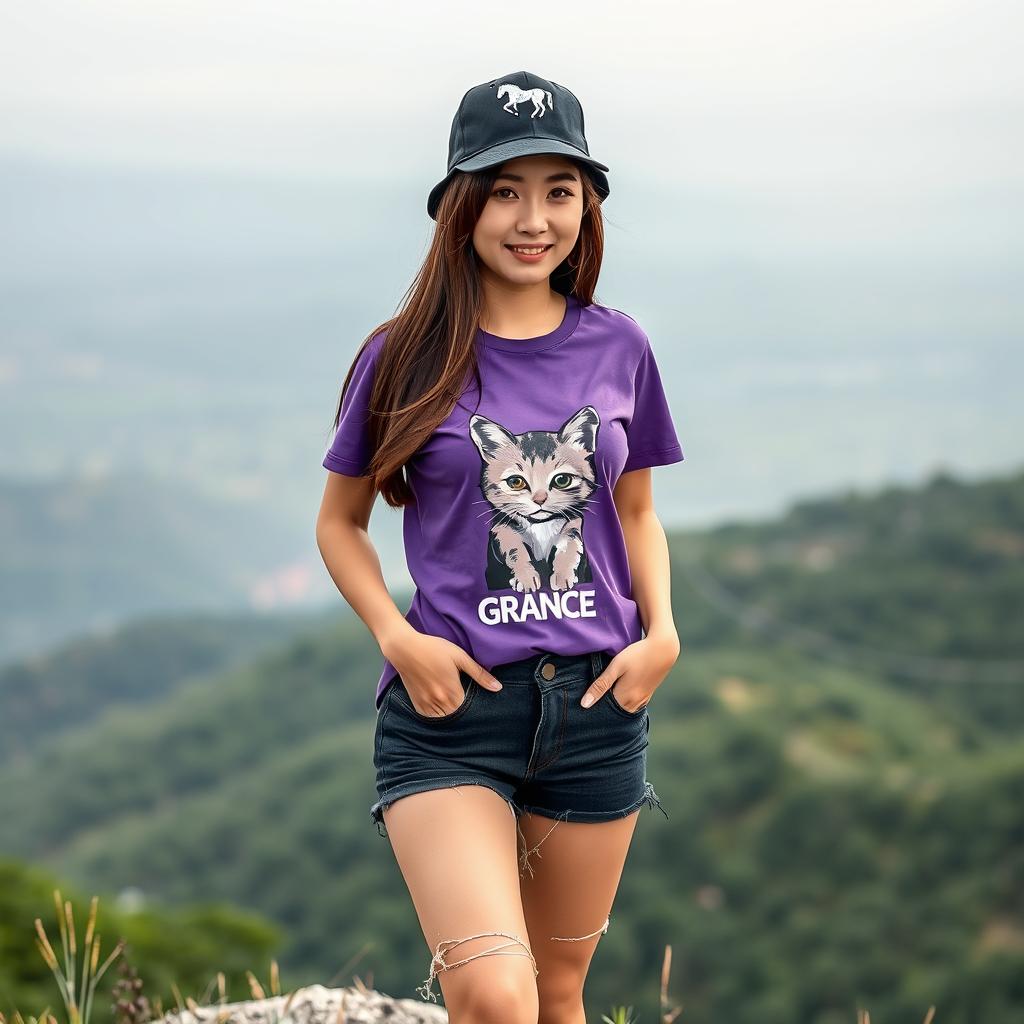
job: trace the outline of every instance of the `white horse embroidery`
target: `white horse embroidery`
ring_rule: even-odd
[[[551,92],[537,88],[530,90],[523,90],[511,82],[499,85],[496,98],[500,100],[507,91],[509,97],[508,101],[504,104],[502,109],[519,116],[516,105],[527,100],[532,100],[535,108],[531,114],[531,118],[538,115],[543,116],[545,111],[544,100],[546,95],[549,110],[553,108],[553,101]]]

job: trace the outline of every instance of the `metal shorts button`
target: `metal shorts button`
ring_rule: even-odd
[[[547,662],[541,667],[541,674],[545,679],[550,681],[556,675],[556,669],[553,663]]]

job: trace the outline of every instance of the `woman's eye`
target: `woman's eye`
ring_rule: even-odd
[[[492,194],[499,197],[501,193],[508,192],[514,194],[514,191],[508,187],[502,187],[495,190]],[[572,193],[568,190],[562,187],[557,187],[551,191],[554,192],[560,192],[565,193],[565,197],[570,198],[572,197]],[[506,198],[502,196],[501,198]]]

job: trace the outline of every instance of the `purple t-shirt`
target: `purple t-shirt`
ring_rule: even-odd
[[[487,669],[546,651],[571,655],[603,650],[612,656],[644,634],[632,596],[627,551],[612,492],[621,472],[678,462],[684,459],[649,338],[629,315],[595,303],[585,307],[570,294],[563,322],[552,333],[528,339],[506,339],[478,329],[476,340],[483,391],[479,396],[473,376],[452,412],[406,464],[406,476],[417,501],[403,509],[406,559],[416,590],[405,617],[416,630],[450,639]],[[328,470],[351,476],[365,475],[370,456],[366,424],[372,373],[387,331],[381,331],[361,351],[342,408],[338,429],[322,463]],[[384,689],[398,672],[386,658],[374,698],[378,711]]]

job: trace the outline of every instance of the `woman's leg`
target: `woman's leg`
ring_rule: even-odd
[[[595,823],[558,821],[534,814],[524,814],[519,821],[528,849],[536,848],[538,854],[530,858],[531,871],[524,872],[520,882],[522,902],[538,970],[539,1024],[586,1024],[583,1003],[583,984],[599,939],[605,930],[639,814],[638,810],[620,819]]]
[[[501,795],[483,785],[462,785],[403,796],[382,811],[387,833],[431,952],[431,986],[440,985],[451,1024],[536,1024],[538,1016],[536,969],[520,895],[516,820],[511,807]]]

